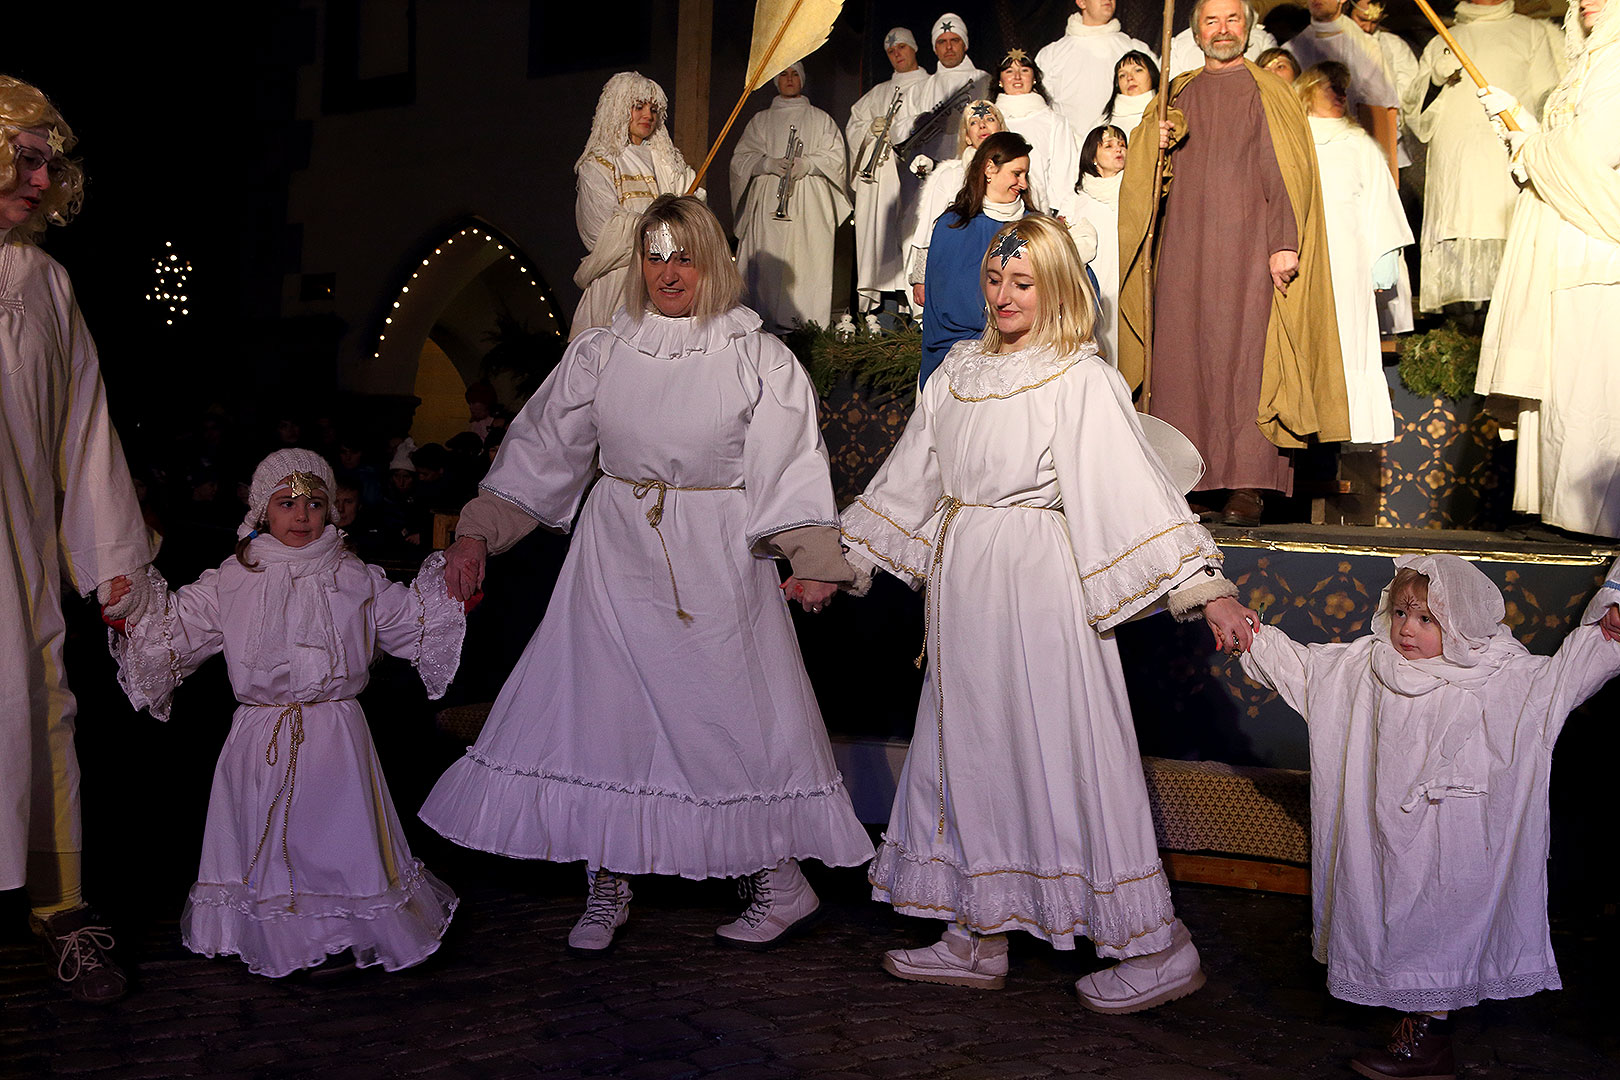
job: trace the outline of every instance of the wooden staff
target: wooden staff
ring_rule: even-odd
[[[696,192],[722,143],[751,93],[756,89],[765,67],[798,11],[804,0],[794,0],[793,5],[770,44],[761,57],[758,65],[745,82],[745,88],[703,162],[686,194],[690,195]]]
[[[1142,388],[1137,407],[1140,412],[1149,413],[1152,393],[1154,339],[1154,293],[1153,262],[1166,152],[1155,138],[1155,162],[1151,191],[1150,215],[1143,252],[1144,308],[1143,344],[1144,348]],[[1156,103],[1157,135],[1168,118],[1170,83],[1167,73],[1171,48],[1175,0],[1165,0],[1161,40],[1161,83]]]
[[[1431,6],[1426,0],[1416,0],[1417,5],[1466,72],[1480,89],[1486,88],[1489,84],[1478,68],[1460,46]],[[1515,131],[1522,130],[1509,113],[1504,112],[1496,115],[1507,129]]]

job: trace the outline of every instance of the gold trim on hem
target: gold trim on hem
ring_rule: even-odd
[[[1620,547],[1607,548],[1595,546],[1587,553],[1568,553],[1485,551],[1444,545],[1402,546],[1386,546],[1374,544],[1336,544],[1324,541],[1270,540],[1250,535],[1217,540],[1219,546],[1308,554],[1324,554],[1397,558],[1406,555],[1451,554],[1470,561],[1579,566],[1608,564],[1620,553]],[[1444,536],[1444,530],[1432,530],[1438,536]]]
[[[874,507],[862,497],[856,498],[855,503],[870,513],[886,522],[905,535],[922,543],[926,546],[933,547],[932,542],[926,537],[902,526],[890,517]]]

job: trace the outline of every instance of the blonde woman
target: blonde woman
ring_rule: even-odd
[[[635,229],[636,258],[626,278],[625,305],[609,326],[582,333],[511,426],[479,495],[462,513],[445,571],[453,595],[464,599],[479,588],[487,555],[505,551],[538,525],[576,533],[544,618],[498,698],[477,742],[439,781],[420,814],[429,825],[462,845],[513,857],[586,863],[588,906],[567,940],[574,953],[602,953],[628,917],[631,874],[741,878],[748,906],[741,917],[716,931],[721,944],[763,949],[803,926],[819,905],[796,860],[855,867],[871,858],[871,845],[849,802],[802,662],[772,556],[788,558],[796,575],[795,599],[817,612],[852,571],[840,556],[836,514],[813,388],[796,359],[739,300],[742,286],[717,220],[696,198],[665,196],[652,203]]]
[[[908,914],[947,921],[945,937],[930,947],[889,951],[882,966],[901,979],[986,988],[1002,987],[1008,971],[1006,932],[1018,929],[1066,951],[1083,938],[1120,963],[1078,981],[1081,1004],[1100,1012],[1134,1012],[1186,995],[1203,984],[1197,949],[1174,913],[1154,834],[1113,628],[1165,599],[1179,618],[1207,617],[1221,649],[1246,648],[1253,632],[1220,569],[1221,556],[1144,434],[1121,376],[1097,356],[1093,335],[1094,303],[1073,243],[1061,222],[1037,215],[1004,225],[979,265],[989,322],[981,339],[958,343],[920,395],[908,427],[866,491],[842,516],[843,534],[859,580],[880,569],[926,589],[925,685],[893,812],[870,874],[875,897]]]

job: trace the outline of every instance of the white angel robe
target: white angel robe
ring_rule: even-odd
[[[0,444],[0,502],[5,508],[9,555],[0,564],[0,776],[0,890],[25,884],[27,851],[74,852],[82,849],[78,795],[79,771],[73,745],[76,704],[63,668],[63,585],[89,595],[102,581],[134,572],[153,558],[156,548],[146,529],[117,434],[112,427],[95,346],[79,311],[66,270],[35,246],[6,242],[0,234]]]
[[[1206,56],[1197,44],[1193,28],[1189,26],[1178,33],[1172,38],[1169,62],[1166,71],[1161,73],[1161,84],[1167,84],[1170,78],[1187,71],[1195,70],[1205,66]],[[1252,62],[1258,62],[1259,55],[1269,49],[1277,46],[1276,38],[1257,21],[1250,31],[1244,57]]]
[[[399,970],[434,953],[458,903],[455,895],[411,855],[357,698],[366,685],[376,650],[411,660],[432,699],[441,697],[458,668],[465,627],[464,606],[446,593],[443,554],[431,555],[411,585],[390,582],[382,570],[345,551],[341,532],[330,526],[304,548],[288,548],[266,534],[253,539],[247,556],[260,567],[251,571],[234,557],[172,594],[159,573],[149,570],[155,605],[124,637],[110,634],[121,685],[135,707],[167,720],[175,688],[208,658],[223,651],[238,706],[217,765],[207,813],[198,880],[191,888],[180,926],[184,945],[203,956],[236,955],[256,973],[279,978],[351,949],[357,965]]]
[[[1309,722],[1314,957],[1327,965],[1329,992],[1343,1000],[1409,1012],[1450,1010],[1561,987],[1547,920],[1550,768],[1554,745],[1569,713],[1620,671],[1620,644],[1607,641],[1594,623],[1620,595],[1614,569],[1555,656],[1530,655],[1504,627],[1474,668],[1437,659],[1411,662],[1395,652],[1384,632],[1346,643],[1300,645],[1274,626],[1262,625],[1241,664],[1246,675],[1277,693]]]
[[[1066,120],[1037,93],[1014,95],[1002,93],[996,98],[996,106],[1002,112],[1008,130],[1018,134],[1031,144],[1028,202],[1030,206],[1044,213],[1055,207],[1063,194],[1073,189],[1079,174],[1079,137]]]
[[[1413,135],[1427,144],[1425,189],[1420,238],[1419,310],[1435,312],[1450,304],[1491,300],[1518,189],[1509,173],[1505,150],[1480,106],[1473,81],[1465,74],[1457,84],[1442,87],[1426,109],[1422,102],[1439,75],[1454,68],[1445,45],[1438,37],[1425,48],[1419,63],[1419,76],[1408,86],[1404,110]],[[1453,36],[1497,86],[1515,95],[1530,114],[1539,118],[1546,96],[1563,74],[1562,42],[1548,23],[1513,13],[1513,4],[1482,5],[1458,2]]]
[[[938,162],[926,178],[919,197],[917,226],[908,243],[906,265],[908,282],[915,284],[923,281],[926,256],[937,220],[949,207],[964,185],[966,166],[976,154],[976,148],[966,146],[960,156]]]
[[[1000,356],[985,353],[979,341],[958,342],[922,390],[905,432],[863,495],[843,512],[843,532],[856,568],[880,568],[913,585],[926,581],[927,667],[913,738],[899,780],[892,817],[869,874],[875,898],[909,915],[958,921],[979,934],[1021,929],[1064,950],[1088,936],[1101,956],[1141,955],[1168,948],[1174,913],[1156,842],[1113,627],[1150,606],[1178,579],[1219,563],[1220,555],[1142,434],[1122,378],[1087,347],[1074,356],[1035,346]]]
[[[1329,259],[1349,409],[1351,443],[1380,444],[1394,440],[1393,412],[1389,386],[1384,375],[1375,287],[1387,289],[1395,284],[1400,249],[1414,241],[1382,148],[1357,124],[1347,118],[1308,117],[1319,165]],[[1375,282],[1375,267],[1386,280]]]
[[[581,336],[513,423],[483,487],[553,529],[566,530],[579,512],[574,538],[541,624],[500,693],[478,741],[438,782],[420,813],[428,824],[458,844],[519,858],[587,862],[591,868],[700,878],[747,875],[794,856],[838,866],[862,865],[873,853],[836,767],[766,542],[779,531],[838,522],[813,388],[791,351],[761,330],[759,316],[741,306],[704,323],[647,313],[638,324],[621,311],[611,326]]]
[[[804,95],[788,98],[778,95],[768,108],[751,117],[738,142],[729,168],[737,243],[737,263],[744,282],[746,299],[760,314],[768,331],[784,331],[812,321],[826,328],[831,322],[835,230],[852,212],[846,189],[846,149],[842,133],[829,115],[811,105]],[[792,129],[803,142],[802,161],[806,173],[795,181],[787,208],[788,220],[776,219],[780,175],[766,171],[771,160],[784,158]]]
[[[1102,121],[1101,117],[1114,88],[1114,66],[1120,57],[1133,50],[1142,52],[1158,61],[1157,53],[1145,43],[1122,32],[1117,18],[1099,26],[1086,26],[1079,11],[1068,15],[1064,36],[1040,49],[1036,57],[1046,90],[1054,105],[1081,139]]]
[[[921,154],[936,162],[948,160],[954,152],[959,135],[962,109],[969,101],[987,98],[991,82],[990,74],[976,67],[970,56],[965,55],[955,68],[947,68],[942,64],[925,79],[913,84],[907,89],[908,101],[902,112],[906,114],[906,122],[901,125],[900,139],[909,138],[918,124],[937,108],[956,97],[964,87],[968,89],[938,128],[934,136],[908,148],[911,158]],[[907,168],[911,162],[905,161],[900,165]]]
[[[1080,189],[1059,202],[1058,209],[1073,234],[1084,222],[1095,235],[1095,250],[1087,262],[1097,280],[1100,311],[1095,333],[1100,355],[1117,367],[1119,271],[1118,210],[1119,191],[1123,176],[1121,172],[1107,179],[1088,175],[1082,175]]]
[[[1099,126],[1104,123],[1118,128],[1125,133],[1127,140],[1140,122],[1148,107],[1157,96],[1157,91],[1148,91],[1137,95],[1120,95],[1114,98],[1113,114],[1105,120],[1099,119]],[[1091,132],[1077,132],[1078,141],[1082,145]]]
[[[584,291],[570,327],[570,339],[591,327],[607,325],[616,309],[623,304],[624,272],[636,255],[635,223],[641,213],[661,194],[685,194],[696,175],[688,166],[676,173],[654,154],[648,141],[638,145],[628,143],[612,158],[597,156],[580,166],[577,177],[576,225],[588,253],[575,273],[574,283]]]
[[[1575,532],[1620,538],[1620,339],[1615,312],[1620,311],[1620,122],[1620,47],[1620,5],[1606,8],[1589,38],[1570,29],[1571,61],[1567,75],[1547,98],[1540,132],[1525,140],[1516,163],[1527,184],[1518,198],[1486,324],[1476,390],[1523,399],[1517,440],[1514,510],[1540,514],[1544,522]]]
[[[856,279],[863,309],[876,309],[881,293],[905,288],[905,259],[909,235],[904,228],[900,166],[892,149],[895,134],[906,124],[906,91],[930,77],[920,67],[908,72],[895,72],[890,79],[878,84],[854,103],[845,132],[850,154],[850,172],[856,240]],[[858,176],[874,149],[873,123],[886,117],[898,94],[901,102],[890,127],[890,151],[883,163],[874,169],[875,182],[867,183]]]
[[[1286,47],[1294,56],[1303,70],[1323,61],[1337,61],[1349,67],[1351,78],[1348,99],[1348,115],[1356,117],[1358,107],[1398,109],[1400,104],[1391,73],[1386,68],[1382,51],[1374,40],[1346,15],[1341,14],[1332,20],[1323,23],[1314,19],[1297,35],[1286,43]]]

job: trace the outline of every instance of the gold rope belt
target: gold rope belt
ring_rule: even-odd
[[[1062,507],[1045,507],[1022,504],[1003,505],[966,503],[951,495],[945,495],[936,503],[935,513],[944,508],[944,515],[934,543],[933,557],[926,578],[924,639],[921,650],[913,663],[922,670],[926,659],[931,628],[937,627],[942,617],[938,583],[942,571],[947,537],[957,515],[963,508],[1022,509],[1061,513]],[[934,669],[937,698],[937,712],[938,760],[937,764],[938,818],[937,835],[944,836],[946,816],[944,781],[945,764],[944,733],[945,700],[941,646],[937,641]]]
[[[659,479],[632,480],[603,471],[603,476],[630,486],[634,497],[640,501],[651,493],[655,493],[654,503],[646,510],[646,518],[660,541],[668,570],[678,618],[684,621],[691,621],[693,616],[682,608],[672,564],[667,545],[660,529],[666,493],[670,491],[690,492],[738,491],[745,490],[744,485],[689,487],[673,485]]]
[[[278,803],[282,808],[281,843],[283,858],[289,877],[289,896],[288,911],[294,911],[296,902],[296,881],[290,858],[287,836],[291,801],[296,778],[296,767],[299,748],[304,740],[302,704],[296,702],[284,707],[276,719],[265,753],[267,766],[276,767],[279,759],[278,736],[284,721],[289,722],[289,752],[281,784],[267,814],[266,824],[249,867],[242,880],[243,885],[248,884],[273,826]]]

